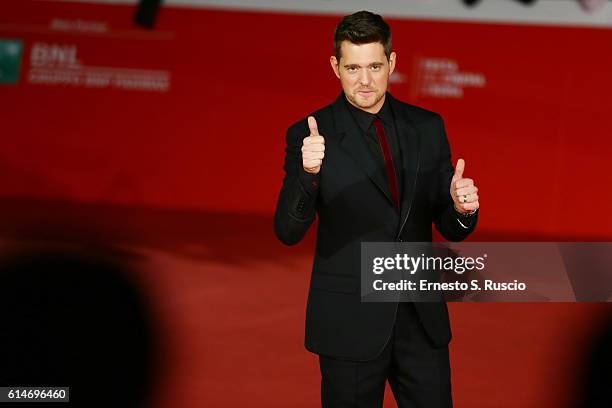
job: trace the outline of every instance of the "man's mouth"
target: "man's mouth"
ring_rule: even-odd
[[[358,91],[358,94],[362,95],[360,96],[368,97],[374,94],[374,91],[368,90],[360,90],[362,91]]]

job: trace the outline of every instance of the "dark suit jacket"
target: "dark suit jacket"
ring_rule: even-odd
[[[475,228],[477,214],[469,218],[467,230],[460,225],[449,191],[453,170],[450,151],[442,119],[438,114],[398,101],[387,93],[394,115],[402,156],[402,197],[400,214],[395,210],[389,191],[385,170],[374,158],[348,109],[342,92],[336,101],[312,114],[317,120],[319,132],[325,139],[325,155],[318,178],[311,177],[303,170],[301,152],[303,140],[310,133],[306,117],[288,128],[286,140],[285,174],[275,213],[275,232],[279,240],[288,245],[299,243],[318,214],[318,231],[307,306],[305,347],[314,353],[361,361],[375,358],[390,339],[398,303],[369,303],[360,301],[360,242],[408,241],[430,242],[432,238],[432,222],[445,238],[452,241],[461,241]],[[415,303],[421,321],[433,344],[439,347],[446,346],[451,338],[447,308],[444,302]]]

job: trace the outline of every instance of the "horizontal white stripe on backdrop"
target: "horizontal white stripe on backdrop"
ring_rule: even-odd
[[[537,25],[546,25],[612,27],[612,2],[607,0],[598,11],[588,12],[580,6],[579,0],[536,0],[533,4],[526,6],[517,1],[507,0],[482,0],[474,7],[466,7],[461,0],[309,0],[305,1],[291,0],[163,0],[164,6],[177,7],[230,9],[269,12],[283,12],[342,15],[365,9],[381,14],[386,17],[477,22],[492,22]],[[137,4],[139,0],[39,0],[46,1],[77,2],[107,4]]]

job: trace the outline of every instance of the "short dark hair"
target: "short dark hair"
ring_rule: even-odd
[[[341,48],[342,41],[346,40],[354,44],[364,44],[376,42],[381,43],[384,48],[385,55],[389,60],[392,49],[392,40],[390,27],[383,19],[380,15],[367,11],[358,11],[356,13],[343,17],[336,27],[334,35],[334,43],[335,55],[338,61],[340,60]]]

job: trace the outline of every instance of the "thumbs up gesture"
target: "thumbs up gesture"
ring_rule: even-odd
[[[476,211],[479,207],[478,189],[474,184],[473,180],[469,178],[464,178],[463,175],[465,167],[465,163],[463,159],[458,159],[454,174],[451,181],[450,192],[456,211],[462,214],[467,214]]]
[[[319,135],[316,119],[312,116],[308,116],[308,124],[310,131],[310,135],[303,139],[302,153],[303,167],[306,172],[313,174],[318,174],[320,170],[324,156],[325,146],[324,136]]]

